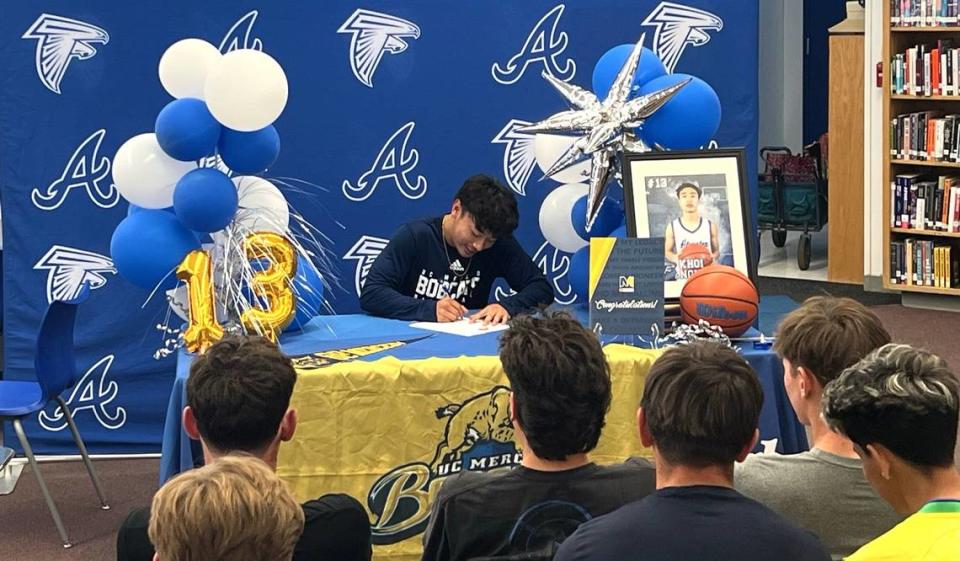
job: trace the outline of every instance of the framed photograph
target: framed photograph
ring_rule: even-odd
[[[746,180],[744,151],[740,149],[722,149],[706,151],[653,152],[625,155],[622,164],[628,236],[642,238],[663,238],[665,251],[664,272],[664,298],[678,299],[686,279],[704,267],[714,263],[735,267],[756,283],[756,273],[752,240],[754,236],[748,231],[750,220],[748,185]]]

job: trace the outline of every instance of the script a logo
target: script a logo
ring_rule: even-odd
[[[31,192],[31,198],[35,206],[43,210],[54,210],[61,206],[72,189],[83,187],[93,203],[102,208],[111,208],[119,202],[119,192],[112,183],[105,189],[100,184],[110,173],[110,160],[106,157],[101,157],[99,152],[106,130],[100,129],[89,136],[75,151],[66,165],[61,176],[47,187],[45,193],[36,188]]]
[[[706,11],[671,2],[661,2],[642,23],[646,26],[655,26],[654,50],[663,63],[669,74],[673,72],[683,52],[688,45],[696,47],[706,44],[710,39],[709,31],[720,31],[723,27],[723,21],[716,15]]]
[[[427,179],[421,175],[417,176],[415,185],[411,184],[407,174],[412,172],[419,162],[419,152],[415,149],[408,150],[407,146],[412,132],[416,123],[411,121],[402,126],[387,140],[377,156],[372,167],[359,178],[355,187],[346,179],[342,185],[342,191],[347,198],[354,201],[364,201],[372,195],[381,180],[392,180],[400,192],[409,199],[413,200],[418,199],[427,193]]]
[[[97,51],[93,45],[97,43],[104,44],[109,43],[109,35],[105,30],[97,26],[65,17],[43,13],[20,38],[38,40],[35,57],[37,71],[41,81],[48,89],[58,94],[61,93],[60,84],[72,59],[87,60],[96,55]]]
[[[504,386],[496,386],[485,392],[471,396],[462,402],[445,405],[435,411],[436,419],[446,419],[443,435],[430,462],[413,462],[396,467],[374,483],[368,495],[368,507],[375,517],[372,527],[372,543],[381,545],[396,543],[422,532],[428,523],[429,509],[445,477],[464,471],[483,471],[520,464],[522,457],[513,441],[514,436],[509,411],[510,389]]]
[[[419,39],[421,29],[413,22],[395,16],[358,8],[341,26],[337,32],[351,34],[350,51],[350,62],[353,73],[358,80],[368,87],[373,88],[372,79],[384,53],[397,54],[404,52],[409,46],[404,38]]]
[[[570,256],[554,247],[548,242],[544,242],[539,248],[532,259],[534,263],[551,283],[554,290],[555,302],[564,305],[572,304],[577,297],[569,283],[568,276],[570,261]],[[516,292],[496,285],[494,295],[498,302],[505,298],[513,295]]]
[[[619,278],[618,291],[621,293],[635,293],[635,275],[624,276],[620,275]]]
[[[569,56],[562,64],[557,60],[565,50],[568,44],[568,34],[564,32],[557,33],[559,19],[566,7],[560,3],[540,19],[529,34],[520,52],[510,58],[502,68],[498,62],[491,67],[492,77],[499,83],[507,85],[517,82],[523,75],[530,64],[535,63],[542,63],[546,72],[563,81],[568,81],[574,77],[576,69],[576,63]]]
[[[504,144],[503,172],[511,189],[521,196],[525,196],[525,188],[536,162],[534,147],[535,134],[519,132],[515,129],[532,124],[531,122],[515,119],[511,119],[507,124],[496,136],[491,142],[495,144]]]
[[[219,46],[219,50],[223,54],[240,49],[251,49],[262,51],[263,45],[261,40],[253,35],[253,27],[259,12],[254,10],[249,12],[237,21],[228,31],[222,40]]]
[[[74,418],[84,411],[90,411],[103,428],[114,430],[121,428],[125,423],[127,414],[123,407],[109,406],[118,395],[118,385],[116,381],[107,381],[107,375],[115,357],[114,355],[107,355],[90,367],[75,385],[65,402]],[[38,414],[39,424],[48,431],[60,431],[68,426],[65,415],[58,404],[49,414],[45,409]]]
[[[54,244],[34,266],[34,270],[47,270],[46,294],[48,302],[74,300],[79,294],[84,284],[89,285],[90,289],[98,289],[105,285],[107,281],[104,274],[116,274],[111,258],[96,253]]]
[[[353,260],[357,261],[355,272],[355,287],[357,296],[359,297],[370,269],[376,259],[387,245],[389,240],[372,236],[363,235],[344,255],[344,259]]]

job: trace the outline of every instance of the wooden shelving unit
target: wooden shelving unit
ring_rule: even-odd
[[[891,25],[890,0],[884,0],[883,70],[883,123],[886,128],[894,116],[901,114],[935,109],[960,113],[960,96],[925,96],[892,94],[890,85],[891,73],[890,63],[893,55],[919,43],[935,43],[939,38],[952,37],[955,45],[960,47],[960,27],[901,27]],[[960,296],[960,288],[941,288],[894,283],[890,282],[890,241],[915,238],[946,241],[960,238],[960,233],[890,227],[891,203],[890,189],[892,178],[899,173],[914,173],[927,169],[933,174],[947,170],[960,170],[960,163],[918,160],[903,160],[890,157],[890,135],[885,133],[883,145],[884,163],[883,180],[884,184],[883,211],[887,226],[883,230],[884,255],[883,286],[887,289],[895,291],[954,296]],[[959,244],[954,251],[960,250]]]

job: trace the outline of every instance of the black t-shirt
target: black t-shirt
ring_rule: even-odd
[[[364,283],[360,299],[361,307],[371,315],[407,320],[436,321],[436,301],[448,295],[470,309],[481,309],[488,303],[492,285],[497,278],[504,278],[516,294],[502,297],[499,302],[512,316],[539,305],[549,305],[553,300],[553,290],[542,273],[512,235],[501,237],[489,248],[464,259],[455,249],[444,242],[442,234],[442,216],[427,220],[417,220],[401,226],[374,262]]]
[[[614,510],[627,503],[647,495],[655,490],[655,473],[653,465],[648,460],[633,458],[624,463],[610,466],[590,464],[575,469],[558,472],[538,471],[522,467],[494,472],[462,472],[444,482],[432,509],[429,524],[425,533],[423,561],[464,561],[472,558],[551,550],[582,523]]]
[[[729,488],[712,486],[666,487],[647,497],[583,525],[563,544],[553,560],[558,561],[610,560],[629,561],[829,561],[830,557],[813,534],[795,527],[773,511]]]
[[[345,494],[329,494],[302,504],[305,516],[304,530],[295,548],[293,561],[369,561],[372,555],[370,526],[367,514],[358,501]],[[155,550],[147,535],[151,510],[147,507],[133,511],[122,524],[117,539],[117,561],[152,561]]]

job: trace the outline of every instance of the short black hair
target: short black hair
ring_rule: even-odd
[[[881,444],[899,457],[921,468],[953,466],[958,422],[958,403],[960,399],[960,383],[943,359],[929,352],[900,344],[887,344],[869,354],[827,385],[822,399],[823,415],[830,426],[864,449],[870,444]]]
[[[187,403],[192,409],[201,436],[206,443],[222,453],[237,451],[252,452],[262,450],[277,434],[281,421],[287,410],[296,380],[296,373],[291,361],[274,343],[260,336],[229,336],[223,338],[194,360],[187,383]]]
[[[694,183],[690,182],[683,182],[678,185],[675,192],[678,197],[679,197],[681,190],[688,188],[693,189],[698,193],[698,198],[702,196],[702,191],[700,187]]]
[[[741,451],[750,443],[758,424],[763,398],[763,393],[755,372],[737,352],[728,346],[708,341],[698,341],[670,348],[655,361],[647,377],[641,402],[649,430],[661,455],[671,464],[702,468],[710,466],[733,464]]]
[[[537,318],[530,316],[519,316],[510,321],[510,328],[500,339],[500,359],[514,395],[516,407],[514,413],[534,453],[540,458],[560,461],[570,455],[588,452],[596,447],[611,400],[611,385],[609,367],[599,341],[593,333],[567,314],[556,313]]]
[[[512,192],[489,175],[479,174],[468,178],[457,192],[455,199],[459,200],[464,210],[473,217],[479,232],[488,234],[497,239],[511,234],[518,227],[519,215],[516,199]]]

